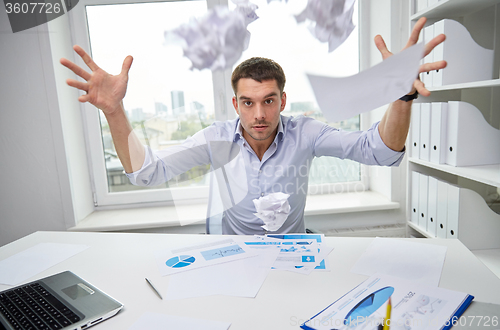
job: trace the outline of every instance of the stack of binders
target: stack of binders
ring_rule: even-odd
[[[466,166],[500,164],[500,148],[496,147],[500,144],[500,131],[488,124],[480,111],[471,104],[459,101],[451,101],[447,102],[414,103],[412,107],[411,157],[439,164],[447,164],[453,166]]]
[[[412,183],[411,198],[411,216],[410,221],[416,226],[427,233],[430,237],[445,238],[458,238],[470,249],[477,249],[500,248],[500,242],[497,235],[500,230],[500,215],[491,210],[481,196],[474,191],[457,186],[413,170],[411,176]]]
[[[447,60],[447,67],[443,69],[439,70],[422,73],[421,79],[427,87],[435,87],[493,79],[494,50],[484,48],[475,42],[468,31],[463,25],[456,21],[448,19],[444,19],[424,28],[423,33],[423,37],[425,44],[440,34],[446,34],[446,40],[437,47],[423,59],[424,63],[429,63],[443,60]]]

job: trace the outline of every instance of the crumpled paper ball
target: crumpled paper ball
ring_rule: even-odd
[[[165,39],[167,43],[172,43],[181,44],[185,56],[192,61],[191,71],[195,68],[199,70],[207,68],[213,70],[222,70],[231,68],[241,56],[242,52],[249,47],[250,33],[247,29],[248,25],[259,17],[254,13],[258,7],[247,0],[232,0],[238,6],[234,11],[230,11],[227,7],[221,6],[217,6],[207,12],[208,13],[199,19],[193,18],[188,23],[184,24],[173,30],[165,32]]]
[[[295,16],[297,23],[304,22],[307,18],[316,24],[310,28],[311,33],[321,42],[328,42],[329,48],[329,52],[333,51],[344,42],[351,33],[355,27],[352,21],[352,17],[354,9],[355,0],[308,0],[307,5],[303,12]]]
[[[275,231],[279,229],[283,224],[286,220],[289,214],[291,209],[288,200],[289,194],[286,194],[279,192],[275,193],[272,193],[253,200],[257,213],[253,214],[265,222],[262,228],[268,231]]]
[[[245,22],[245,26],[247,26],[254,21],[259,18],[255,12],[258,7],[258,6],[252,3],[247,0],[232,0],[233,3],[237,5],[235,11],[239,13],[244,16]]]

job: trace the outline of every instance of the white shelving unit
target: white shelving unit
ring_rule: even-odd
[[[427,103],[432,102],[462,101],[470,103],[480,109],[487,122],[496,129],[500,129],[500,81],[499,77],[500,65],[500,19],[496,19],[500,14],[500,0],[442,0],[416,13],[417,0],[410,0],[410,29],[420,17],[428,18],[427,26],[443,19],[453,19],[464,25],[478,44],[494,51],[493,79],[435,87],[429,87],[432,94],[429,98],[420,97],[417,102]],[[486,199],[494,194],[500,186],[500,164],[479,166],[456,167],[448,165],[429,162],[411,156],[408,160],[407,203],[407,221],[409,234],[426,237],[434,237],[425,230],[411,221],[412,182],[411,177],[412,171],[419,172],[467,189],[473,190]],[[488,263],[492,264],[496,269],[500,269],[500,229],[498,235],[499,249],[488,250]],[[490,148],[500,148],[500,141],[492,141]],[[465,219],[474,224],[481,225],[481,219],[472,219]],[[463,132],[463,134],[481,134],[481,132]],[[498,230],[499,226],[495,224],[491,230]],[[474,230],[473,226],[467,226],[468,230]],[[479,243],[481,238],[478,233],[477,239]],[[483,253],[478,250],[478,257]],[[480,207],[487,207],[483,203]],[[407,149],[411,149],[408,144]]]
[[[428,90],[432,92],[437,91],[457,90],[468,89],[480,88],[495,87],[500,87],[500,79],[494,79],[490,80],[481,81],[466,83],[449,85],[445,86],[429,87]]]
[[[458,167],[452,166],[445,164],[438,164],[413,158],[409,158],[409,162],[416,166],[414,167],[420,166],[438,170],[439,171],[444,173],[448,173],[456,176],[492,186],[500,186],[500,164],[490,165],[472,166]]]

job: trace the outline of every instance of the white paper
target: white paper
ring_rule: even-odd
[[[272,193],[253,200],[257,213],[254,213],[258,218],[262,220],[265,224],[261,227],[267,231],[277,231],[283,224],[286,220],[290,212],[291,208],[288,201],[289,194],[286,194],[279,192],[275,193]]]
[[[321,0],[308,0],[307,5],[303,12],[296,16],[296,20],[300,23],[307,19],[315,23],[310,28],[311,33],[321,42],[328,42],[329,46],[329,52],[333,51],[345,41],[354,29],[354,25],[352,21],[355,0],[331,0],[327,1]]]
[[[316,271],[329,271],[330,269],[328,261],[326,258],[333,249],[332,247],[327,247],[322,243],[324,239],[324,234],[268,234],[264,239],[268,241],[272,239],[275,240],[295,240],[299,239],[314,240],[319,244],[319,254],[318,258],[321,262],[313,269]],[[306,267],[301,269],[296,267],[293,271],[307,274],[311,271]]]
[[[447,247],[400,240],[380,238],[375,238],[350,271],[354,273],[370,276],[376,273],[391,275],[423,284],[438,286],[446,254]]]
[[[160,274],[164,276],[199,268],[256,256],[256,253],[245,246],[246,244],[238,243],[231,239],[227,239],[206,244],[191,246],[169,251],[163,250],[157,251],[155,255]]]
[[[321,249],[321,245],[314,238],[298,239],[286,238],[288,239],[281,239],[255,236],[252,240],[245,240],[245,244],[250,247],[260,249],[280,247],[280,253],[273,265],[273,269],[278,270],[284,270],[296,272],[303,274],[308,274],[318,267],[324,269],[324,258],[330,253],[332,249]],[[283,237],[284,235],[277,235]]]
[[[293,269],[285,269],[289,271],[290,271],[307,275],[311,273],[313,271],[330,271],[330,267],[329,266],[326,262],[326,257],[331,253],[329,252],[333,251],[333,247],[325,246],[321,244],[319,244],[318,261],[319,259],[319,261],[315,267],[296,267]]]
[[[322,261],[319,258],[319,244],[313,240],[290,240],[285,242],[281,247],[280,253],[273,266],[273,269],[286,270],[297,270],[303,268],[307,269],[311,271]]]
[[[0,283],[8,285],[16,285],[65,260],[89,248],[89,246],[84,245],[53,243],[40,243],[19,253],[0,261]]]
[[[149,312],[145,312],[128,330],[164,330],[168,329],[183,330],[228,330],[231,324],[232,323],[219,321],[207,320],[162,314]]]
[[[260,289],[279,253],[279,248],[260,250],[257,257],[247,258],[231,262],[198,269],[180,274],[175,274],[170,276],[168,289],[164,297],[167,300],[171,300],[214,295],[224,295],[246,297],[255,297]]]
[[[420,61],[424,53],[424,43],[419,43],[396,54],[369,69],[349,77],[339,78],[311,75],[307,75],[319,106],[326,120],[332,123],[348,119],[356,115],[372,110],[396,100],[411,91],[413,83],[418,76]]]

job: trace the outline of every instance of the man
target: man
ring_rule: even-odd
[[[417,92],[425,96],[431,95],[420,80],[416,80],[412,89],[407,96],[391,104],[380,122],[374,124],[367,132],[343,132],[308,117],[291,118],[280,116],[286,105],[285,76],[280,66],[270,59],[253,58],[243,62],[233,71],[232,84],[235,95],[231,101],[240,118],[232,121],[217,122],[197,133],[180,146],[156,152],[142,145],[134,133],[124,111],[122,100],[125,95],[132,59],[129,55],[124,61],[121,74],[112,76],[100,69],[80,47],[74,46],[75,50],[93,72],[88,72],[66,59],[61,59],[61,63],[87,82],[68,79],[67,84],[87,93],[79,97],[79,102],[89,102],[102,110],[107,119],[118,155],[127,175],[134,184],[145,185],[160,184],[197,165],[210,164],[216,178],[210,184],[219,191],[210,196],[211,201],[218,200],[219,209],[211,209],[209,215],[223,214],[222,228],[223,234],[264,234],[263,221],[254,215],[256,209],[253,200],[277,192],[282,192],[291,195],[288,199],[291,209],[285,222],[275,233],[304,232],[304,210],[307,192],[308,173],[311,161],[314,157],[329,156],[352,159],[365,164],[394,166],[401,162],[410,122],[412,99]],[[415,44],[426,21],[424,17],[416,23],[406,47]],[[384,59],[392,55],[388,50],[382,38],[377,35],[375,42]],[[441,69],[447,65],[444,61],[421,65],[420,72]],[[436,37],[426,45],[426,54],[445,39],[444,34]]]

